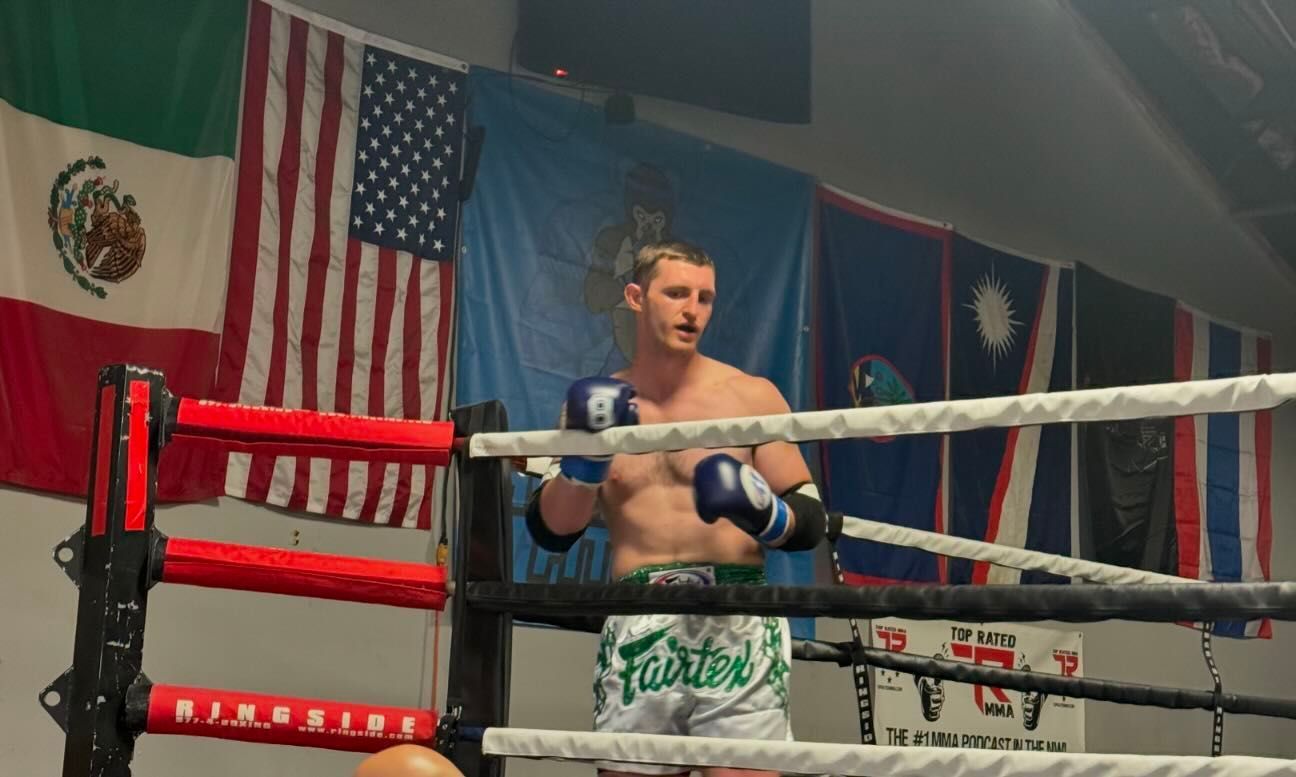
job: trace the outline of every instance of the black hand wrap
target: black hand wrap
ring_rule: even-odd
[[[805,482],[793,487],[781,496],[795,516],[795,523],[791,534],[777,549],[785,551],[811,550],[827,537],[840,533],[840,517],[836,521],[835,529],[819,497],[817,489],[812,482]]]

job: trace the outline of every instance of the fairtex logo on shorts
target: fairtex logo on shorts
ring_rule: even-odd
[[[747,686],[754,674],[752,663],[752,644],[750,640],[744,640],[740,649],[733,650],[723,647],[715,647],[712,638],[705,639],[700,647],[690,648],[667,634],[672,628],[668,626],[650,633],[618,648],[617,653],[625,663],[619,674],[623,686],[622,700],[627,706],[633,702],[637,691],[647,693],[656,692],[680,685],[696,689],[724,687],[728,691]],[[657,653],[649,655],[658,645],[664,643],[664,655]]]
[[[651,584],[689,584],[716,585],[716,574],[714,568],[709,566],[673,569],[650,573],[647,580]]]

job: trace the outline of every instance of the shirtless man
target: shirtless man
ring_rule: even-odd
[[[597,505],[608,524],[613,579],[626,583],[762,584],[764,549],[801,550],[814,547],[825,535],[826,518],[808,468],[795,444],[775,442],[748,449],[700,450],[607,457],[565,457],[553,464],[527,506],[527,526],[538,546],[564,553],[583,534]],[[653,616],[609,617],[603,631],[595,671],[595,730],[785,740],[792,739],[789,717],[790,636],[785,619],[748,616]],[[611,426],[786,413],[790,408],[774,384],[702,355],[697,347],[711,316],[716,296],[714,264],[702,250],[682,242],[647,245],[636,256],[632,283],[625,286],[625,301],[636,317],[636,348],[629,368],[608,378],[585,378],[571,385],[564,404],[562,426],[596,433]],[[631,774],[686,774],[675,767],[611,764],[598,764],[604,777]],[[707,777],[765,774],[741,770],[707,769]]]

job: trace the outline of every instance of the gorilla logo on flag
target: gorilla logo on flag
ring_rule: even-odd
[[[635,256],[642,246],[670,239],[675,206],[675,192],[667,175],[656,166],[640,162],[626,174],[624,192],[624,221],[603,228],[595,235],[591,265],[585,279],[584,296],[586,306],[592,313],[610,315],[616,347],[628,362],[633,357],[635,341],[635,317],[624,301],[624,288],[631,280]]]

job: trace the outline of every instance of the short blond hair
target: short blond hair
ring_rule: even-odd
[[[668,241],[648,244],[640,248],[635,257],[633,268],[633,283],[645,288],[655,275],[658,263],[663,259],[680,260],[697,266],[714,268],[714,262],[701,247],[682,241]]]

